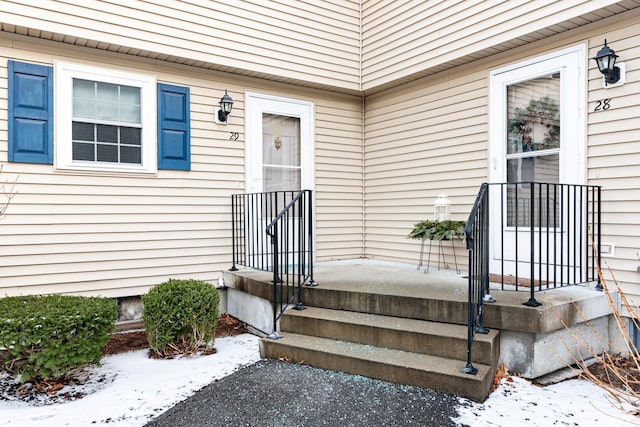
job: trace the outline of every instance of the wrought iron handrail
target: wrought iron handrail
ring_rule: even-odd
[[[468,254],[468,325],[467,348],[467,361],[461,372],[474,375],[477,373],[477,368],[473,367],[471,357],[471,349],[476,333],[487,333],[488,331],[483,324],[483,304],[485,295],[488,295],[489,272],[488,243],[488,235],[489,197],[488,184],[483,183],[479,191],[467,221],[464,232]]]
[[[272,338],[278,338],[277,327],[278,320],[291,303],[296,300],[295,308],[303,310],[302,295],[303,286],[316,286],[313,276],[313,211],[311,190],[283,191],[232,195],[232,217],[233,265],[230,270],[237,270],[237,264],[273,273],[273,329]]]
[[[475,333],[487,331],[483,324],[484,303],[496,301],[489,294],[490,275],[500,277],[490,281],[499,284],[502,290],[519,290],[524,287],[529,293],[529,299],[523,304],[534,308],[541,305],[535,298],[535,292],[565,286],[589,283],[596,283],[596,289],[602,289],[596,266],[601,262],[601,187],[589,185],[545,183],[538,182],[482,183],[467,223],[465,233],[469,258],[468,335],[467,364],[462,371],[473,374],[477,372],[471,363],[471,347]],[[490,270],[491,255],[494,259],[491,275]],[[509,277],[512,283],[506,283],[505,277]],[[597,248],[593,254],[592,247]]]

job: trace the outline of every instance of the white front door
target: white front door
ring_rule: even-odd
[[[313,189],[313,103],[299,100],[254,93],[247,93],[246,98],[246,179],[247,193],[268,193],[258,195],[249,215],[250,233],[257,238],[259,243],[246,254],[253,259],[255,266],[265,262],[268,269],[272,267],[271,241],[265,235],[266,228],[272,221],[300,191]],[[279,228],[277,240],[279,246],[278,251],[288,253],[287,264],[292,265],[299,265],[302,253],[306,253],[310,242],[300,239],[300,233],[307,231],[296,210],[286,215],[287,223]]]
[[[582,45],[493,71],[490,77],[490,182],[507,184],[490,186],[491,214],[491,271],[528,277],[532,261],[560,256],[559,252],[570,252],[574,249],[562,241],[564,228],[559,225],[566,212],[564,199],[569,196],[556,187],[529,183],[570,184],[585,184],[585,50]],[[543,242],[552,227],[554,232],[549,234],[560,244]],[[538,238],[541,232],[545,233],[543,238]]]
[[[313,103],[299,100],[254,93],[246,93],[246,109],[247,161],[246,166],[247,192],[254,193],[273,191],[298,191],[302,189],[313,189]]]

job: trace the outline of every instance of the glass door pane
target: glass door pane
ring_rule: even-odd
[[[262,147],[263,175],[264,185],[263,190],[267,192],[274,191],[300,191],[301,185],[300,124],[300,119],[296,117],[291,117],[267,113],[263,113],[262,134],[263,143]]]
[[[548,194],[539,194],[547,187],[533,186],[528,183],[559,183],[560,169],[560,73],[553,73],[530,80],[507,86],[507,124],[506,171],[507,183],[512,184],[507,186],[507,226],[529,227],[550,224],[549,217],[557,217],[558,206]],[[530,212],[531,200],[549,200],[551,204],[540,212]]]
[[[558,149],[560,148],[560,74],[556,73],[508,86],[507,91],[507,106],[509,143],[507,149],[507,154],[513,154]]]

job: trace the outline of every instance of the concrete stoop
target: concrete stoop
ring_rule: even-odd
[[[459,372],[466,364],[467,326],[389,316],[313,307],[308,307],[303,311],[288,310],[280,320],[280,339],[263,338],[260,343],[261,356],[267,358],[284,358],[293,362],[375,378],[396,383],[419,386],[469,398],[476,401],[484,401],[489,394],[499,357],[499,332],[495,330],[486,335],[477,335],[473,348],[473,366],[479,371],[474,375]]]
[[[476,334],[472,348],[472,365],[480,371],[475,375],[461,374],[460,370],[466,363],[468,278],[446,271],[423,274],[413,266],[363,260],[317,263],[314,269],[317,287],[304,288],[303,302],[308,308],[302,311],[288,310],[279,321],[278,330],[284,338],[274,341],[263,340],[261,347],[263,357],[281,357],[315,366],[431,388],[481,401],[488,395],[498,363],[504,363],[508,371],[529,379],[534,379],[564,368],[578,360],[607,351],[609,342],[622,343],[611,315],[612,309],[605,294],[587,286],[562,287],[536,292],[536,298],[543,304],[538,307],[524,306],[530,293],[493,289],[491,293],[497,302],[484,305],[484,325],[490,329],[489,335]],[[268,334],[273,331],[273,317],[270,300],[273,294],[272,274],[249,269],[225,273],[224,282],[229,289],[229,313]]]

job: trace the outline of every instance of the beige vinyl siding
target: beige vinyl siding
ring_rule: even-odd
[[[414,74],[418,76],[436,72],[448,67],[484,57],[568,30],[639,5],[636,1],[546,0],[515,1],[511,0],[492,1],[478,0],[434,0],[430,1],[414,0],[369,0],[363,2],[363,37],[362,74],[363,90],[367,91],[390,82],[411,79]]]
[[[606,277],[611,278],[608,269],[612,269],[616,279],[623,288],[634,295],[640,295],[640,272],[636,271],[640,263],[640,101],[638,95],[640,87],[640,20],[625,22],[602,29],[600,34],[589,39],[589,56],[593,57],[602,46],[603,40],[606,36],[609,45],[626,65],[626,83],[620,87],[603,88],[601,76],[594,64],[590,64],[588,84],[588,183],[602,186],[602,200],[603,241],[615,245],[615,256],[603,258]],[[594,111],[598,101],[610,98],[608,110]]]
[[[316,256],[318,260],[359,258],[362,254],[363,189],[362,148],[362,121],[361,102],[359,98],[352,98],[350,103],[338,102],[316,107],[318,116],[322,115],[326,120],[316,122],[316,205],[317,209],[316,224],[317,247]]]
[[[214,2],[133,0],[128,2],[91,0],[46,2],[4,1],[0,14],[0,62],[0,159],[5,167],[4,180],[18,178],[18,193],[1,225],[4,240],[0,247],[0,294],[62,292],[127,296],[144,292],[152,285],[170,277],[193,277],[213,281],[231,264],[230,195],[245,190],[244,95],[247,91],[314,101],[316,259],[368,257],[417,263],[421,243],[405,239],[415,222],[432,217],[434,199],[443,191],[452,202],[452,219],[465,220],[480,185],[488,176],[489,71],[583,42],[592,58],[606,37],[627,66],[627,83],[619,88],[603,89],[594,61],[588,60],[587,184],[603,185],[603,241],[616,245],[615,257],[605,259],[624,286],[640,296],[639,248],[640,173],[638,127],[640,79],[639,9],[622,14],[626,8],[640,5],[637,0],[607,1],[444,1],[363,0],[363,87],[360,83],[358,1],[244,1]],[[191,88],[192,171],[160,171],[152,178],[121,174],[79,174],[53,172],[51,166],[7,163],[7,58],[50,65],[56,60],[85,63],[157,76],[158,81]],[[228,127],[213,124],[213,109],[226,88],[235,102]],[[612,98],[610,111],[593,112],[597,100]],[[456,240],[458,263],[464,268],[464,246]],[[452,261],[450,244],[444,245],[449,265]],[[241,134],[237,142],[229,139],[230,131]],[[129,19],[135,10],[138,22]]]
[[[637,95],[640,91],[640,21],[636,10],[601,23],[576,30],[502,54],[388,90],[367,98],[365,118],[365,256],[415,263],[419,260],[420,243],[405,239],[414,223],[433,216],[433,203],[440,192],[446,193],[452,203],[452,219],[465,221],[481,182],[488,179],[488,130],[489,110],[487,94],[490,70],[580,43],[588,45],[587,58],[592,58],[601,47],[605,38],[627,66],[626,83],[618,88],[602,89],[602,78],[593,60],[587,59],[588,74],[587,117],[587,184],[602,186],[602,204],[603,242],[615,244],[615,257],[603,257],[605,278],[612,280],[609,267],[622,287],[634,296],[640,295],[640,259],[640,101]],[[597,102],[611,97],[610,110],[594,112]],[[456,241],[458,264],[466,262],[463,243]],[[450,246],[445,242],[444,249],[449,265],[453,265]],[[432,263],[436,261],[435,247],[432,253]]]
[[[337,252],[350,259],[362,252],[362,163],[361,98],[175,65],[12,35],[0,42],[0,160],[4,166],[3,181],[12,181],[17,177],[16,194],[1,224],[3,236],[0,251],[0,295],[58,293],[126,296],[144,293],[151,286],[169,278],[194,278],[215,282],[223,270],[231,267],[230,195],[245,192],[245,148],[244,95],[247,90],[312,101],[315,105],[316,191],[317,253],[331,258]],[[190,87],[191,103],[191,171],[159,170],[156,176],[54,171],[51,165],[7,163],[7,59],[51,65],[55,59],[155,75],[160,82]],[[213,110],[226,88],[235,102],[228,126],[213,123]],[[239,132],[238,141],[230,140],[230,132]]]
[[[452,203],[452,219],[465,220],[479,186],[487,177],[487,72],[482,71],[465,74],[452,75],[407,86],[388,94],[368,98],[366,113],[365,185],[366,245],[365,256],[418,263],[420,243],[406,238],[414,224],[425,219],[433,219],[433,203],[440,193],[445,193]],[[447,244],[444,249],[450,253],[451,247]],[[464,247],[458,242],[459,250]]]
[[[291,0],[266,2],[257,0],[199,1],[155,1],[131,0],[126,2],[99,0],[68,1],[44,0],[37,2],[4,0],[0,12],[0,21],[5,31],[16,31],[35,36],[130,54],[250,75],[270,76],[281,81],[293,80],[355,91],[359,89],[359,1],[303,1]]]

